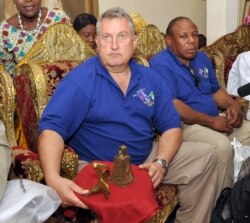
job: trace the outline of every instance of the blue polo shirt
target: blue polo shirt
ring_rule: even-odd
[[[40,132],[47,129],[53,130],[62,136],[66,143],[72,147],[77,153],[80,159],[88,161],[97,160],[104,160],[113,161],[118,149],[121,144],[127,145],[128,153],[131,157],[133,163],[138,164],[143,163],[151,151],[154,129],[161,133],[172,128],[180,128],[180,118],[173,105],[170,94],[161,77],[158,73],[151,69],[138,64],[133,59],[130,63],[131,73],[131,79],[125,96],[119,87],[101,63],[99,57],[94,57],[75,68],[60,82],[43,113],[39,124]]]
[[[205,53],[198,51],[194,59],[190,60],[190,66],[200,80],[199,86],[195,85],[194,77],[191,74],[189,70],[173,53],[169,47],[155,56],[151,58],[150,63],[150,67],[154,69],[159,72],[165,81],[169,88],[171,93],[172,97],[178,99],[182,101],[193,109],[200,112],[205,113],[212,116],[217,116],[219,112],[212,95],[215,92],[220,89],[220,87],[210,60]]]

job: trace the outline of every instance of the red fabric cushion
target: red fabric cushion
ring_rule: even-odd
[[[47,63],[43,64],[43,72],[47,79],[47,94],[49,98],[51,97],[58,84],[68,73],[71,70],[80,63],[72,61],[58,61],[60,62]]]
[[[23,75],[16,76],[14,80],[15,82],[15,86],[17,94],[17,104],[18,108],[21,112],[16,114],[21,116],[24,134],[26,138],[29,150],[35,151],[37,150],[38,132],[38,119],[36,111],[35,104],[34,100],[35,100],[37,96],[33,90],[32,89],[32,84],[30,79],[28,75],[22,74]]]
[[[110,197],[107,201],[105,198],[103,193],[92,194],[88,196],[84,196],[76,194],[84,203],[96,213],[101,223],[110,223],[112,218],[112,222],[127,223],[135,223],[144,222],[154,216],[158,210],[158,205],[155,196],[154,190],[151,179],[148,174],[147,171],[139,169],[136,165],[131,165],[132,170],[135,177],[134,181],[126,187],[120,187],[116,185],[109,181]],[[75,180],[76,183],[85,189],[89,189],[93,187],[97,182],[98,177],[96,172],[91,163],[81,170],[77,176]],[[108,164],[112,171],[113,166],[112,162],[102,162],[100,163]]]

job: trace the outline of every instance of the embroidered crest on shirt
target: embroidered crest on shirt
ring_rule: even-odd
[[[204,67],[204,69],[199,68],[199,75],[207,79],[209,76],[209,72],[207,67]]]
[[[148,96],[145,92],[145,88],[143,89],[139,89],[133,97],[137,97],[141,99],[142,102],[148,106],[153,106],[154,104],[154,94],[152,90],[149,94]]]

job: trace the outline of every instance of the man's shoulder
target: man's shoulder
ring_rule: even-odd
[[[199,50],[198,49],[196,56],[196,58],[201,59],[209,59],[208,55],[205,53]]]
[[[150,58],[150,63],[155,63],[153,62],[161,61],[169,57],[170,55],[167,49],[165,49],[159,52],[155,55]]]
[[[143,79],[148,79],[152,82],[159,81],[160,76],[158,72],[154,69],[150,67],[139,64],[136,64],[136,69],[137,69],[136,73],[137,72],[141,75]]]

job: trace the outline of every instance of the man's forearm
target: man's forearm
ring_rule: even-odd
[[[49,130],[45,130],[40,134],[38,142],[38,150],[39,158],[44,173],[45,179],[48,185],[51,179],[52,181],[54,177],[60,175],[61,162],[64,149],[64,142],[61,136],[55,132]]]
[[[160,138],[157,151],[156,156],[155,158],[159,158],[167,160],[168,162],[172,162],[171,161],[177,152],[182,142],[182,130],[178,128],[174,128],[163,133]]]
[[[214,123],[214,117],[208,115],[204,113],[198,112],[194,110],[184,103],[178,100],[174,100],[174,104],[181,117],[181,120],[186,124],[197,124],[208,127],[212,127]]]

